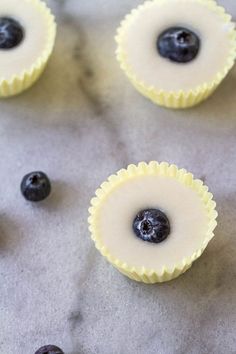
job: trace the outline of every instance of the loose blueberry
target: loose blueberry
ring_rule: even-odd
[[[24,31],[23,28],[18,21],[8,17],[0,17],[0,49],[7,50],[7,49],[11,49],[19,45],[23,39],[24,35]]]
[[[44,346],[39,349],[34,353],[36,354],[64,354],[64,353],[59,347],[52,345],[47,345],[45,346]]]
[[[136,216],[133,222],[133,230],[137,237],[141,238],[142,240],[154,243],[159,243],[165,240],[170,233],[170,225],[169,221],[167,217],[163,212],[158,209],[147,209],[139,212]]]
[[[171,27],[164,31],[160,34],[157,40],[157,48],[159,53],[162,57],[167,58],[172,61],[180,63],[186,63],[192,61],[197,55],[199,51],[200,47],[200,41],[199,37],[195,33],[190,30],[186,28],[178,27]]]
[[[43,200],[48,197],[51,191],[51,185],[49,179],[45,173],[38,171],[34,172],[32,172],[28,174],[22,179],[21,186],[21,191],[26,200],[34,202],[38,202]]]

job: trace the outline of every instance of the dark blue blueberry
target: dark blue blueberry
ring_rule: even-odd
[[[7,49],[11,49],[19,45],[23,39],[24,35],[24,31],[23,28],[18,21],[8,17],[0,17],[0,49],[7,50]]]
[[[38,202],[43,200],[48,197],[51,191],[51,185],[49,179],[45,173],[38,171],[34,172],[32,172],[26,175],[23,179],[21,183],[21,191],[26,200],[34,202]]]
[[[157,48],[159,53],[162,57],[167,58],[172,61],[180,63],[186,63],[192,61],[197,55],[199,51],[200,47],[200,41],[199,37],[195,33],[190,30],[186,28],[178,27],[171,27],[161,33],[158,38],[157,43]]]
[[[137,237],[141,238],[142,240],[154,243],[159,243],[166,239],[170,232],[170,225],[169,221],[167,217],[163,212],[158,209],[147,209],[139,212],[136,216],[133,222],[133,230]]]
[[[59,347],[52,345],[47,345],[45,346],[44,346],[39,349],[34,353],[36,354],[64,354],[64,353]]]

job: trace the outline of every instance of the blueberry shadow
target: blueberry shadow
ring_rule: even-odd
[[[64,208],[66,202],[68,198],[73,192],[68,184],[63,181],[52,180],[51,182],[52,188],[51,193],[48,198],[40,202],[35,203],[29,202],[27,202],[30,207],[40,210],[41,209],[45,210],[48,212],[56,212]]]
[[[21,239],[18,225],[16,224],[15,220],[4,214],[3,214],[1,215],[0,216],[0,255],[11,250],[15,250],[19,245]]]

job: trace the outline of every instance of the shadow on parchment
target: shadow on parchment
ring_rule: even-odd
[[[216,290],[222,291],[230,286],[231,290],[234,291],[236,299],[236,260],[235,256],[236,248],[236,241],[235,237],[236,223],[235,214],[236,196],[232,196],[226,197],[224,196],[217,199],[217,210],[219,214],[217,220],[218,224],[215,230],[215,236],[210,242],[200,258],[193,263],[192,267],[179,277],[168,282],[151,285],[147,284],[137,283],[137,286],[143,287],[144,293],[147,297],[149,292],[164,291],[169,291],[173,288],[183,294],[194,294],[194,300],[203,296],[207,296]],[[125,277],[124,278],[128,283],[134,282]]]
[[[8,216],[4,214],[1,214],[0,217],[0,254],[1,258],[4,254],[4,253],[9,251],[10,250],[16,250],[18,246],[21,241],[21,234],[19,230],[19,228],[14,220]]]
[[[235,111],[236,107],[236,65],[229,73],[212,95],[207,99],[199,104],[191,108],[185,109],[176,110],[172,110],[172,115],[174,111],[176,116],[183,117],[187,119],[190,115],[197,119],[209,121],[210,120],[215,124],[224,120],[225,123],[229,123],[231,121],[235,121],[236,119]]]
[[[48,211],[49,212],[56,212],[62,210],[64,208],[68,198],[72,195],[73,195],[73,191],[71,185],[66,184],[64,181],[60,181],[54,180],[52,182],[51,180],[52,188],[51,192],[49,196],[49,197],[42,201],[38,203],[26,202],[30,208],[39,209],[44,209]]]
[[[57,37],[54,51],[44,72],[40,78],[31,88],[17,96],[9,98],[3,101],[3,105],[19,106],[28,109],[34,109],[40,112],[40,108],[46,109],[50,112],[54,111],[59,112],[62,107],[66,113],[66,110],[71,111],[89,106],[95,115],[101,115],[106,109],[106,100],[103,100],[101,87],[109,78],[109,73],[105,74],[97,63],[96,58],[96,53],[93,53],[92,48],[89,46],[86,33],[77,19],[70,15],[64,14],[61,20],[61,27],[59,22]],[[41,121],[47,122],[47,116],[40,116]],[[64,114],[62,118],[68,121],[68,117]],[[103,57],[107,57],[106,52]],[[33,115],[30,119],[34,119]]]

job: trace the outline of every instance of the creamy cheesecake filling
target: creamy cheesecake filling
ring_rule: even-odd
[[[192,189],[173,178],[160,176],[140,176],[125,181],[109,194],[101,205],[97,219],[99,236],[111,255],[117,258],[131,266],[140,267],[145,266],[146,268],[161,269],[165,264],[168,268],[172,268],[186,257],[192,256],[194,252],[200,248],[205,238],[208,225],[208,219],[207,212],[203,203],[197,193]],[[156,244],[144,241],[137,237],[132,228],[133,221],[137,213],[141,210],[148,208],[157,208],[163,210],[169,219],[171,231],[167,239],[160,243]]]
[[[33,1],[21,0],[0,0],[0,17],[6,17],[11,18],[19,22],[19,24],[24,28],[24,37],[21,43],[14,48],[7,50],[0,50],[0,82],[4,79],[8,80],[16,75],[20,75],[25,70],[29,70],[43,52],[45,50],[48,39],[49,28],[47,19],[44,14]]]
[[[223,69],[229,56],[231,46],[231,42],[229,34],[232,29],[232,24],[226,24],[220,15],[210,8],[201,0],[173,0],[155,2],[150,6],[143,9],[137,13],[126,29],[122,44],[122,48],[126,54],[126,60],[139,81],[143,81],[146,85],[169,91],[194,89],[198,86],[215,78],[217,73]],[[165,58],[161,57],[156,48],[157,37],[165,30],[174,26],[179,26],[187,28],[197,34],[201,41],[201,48],[196,58],[188,63],[174,63]]]

